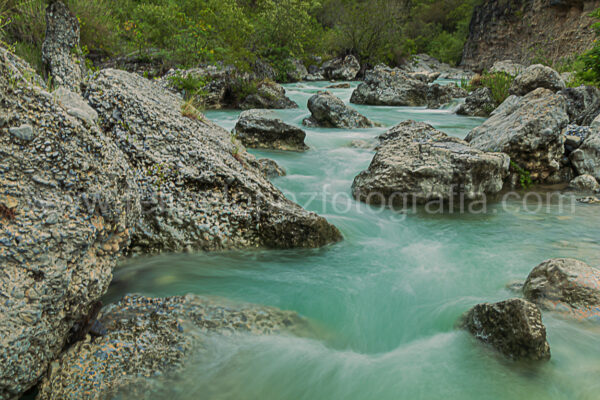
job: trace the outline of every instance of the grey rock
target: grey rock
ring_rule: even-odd
[[[377,66],[374,70],[366,71],[364,81],[353,92],[350,102],[357,104],[399,106],[423,106],[427,104],[427,97],[428,85],[407,75],[401,69],[393,69],[383,66]]]
[[[359,113],[354,109],[346,105],[342,100],[335,96],[331,92],[325,91],[321,91],[311,97],[308,102],[308,107],[311,113],[311,117],[303,122],[307,126],[318,126],[332,128],[342,128],[346,129],[363,128],[368,128],[376,126],[375,123]]]
[[[264,80],[257,85],[257,92],[246,97],[240,105],[240,108],[244,110],[255,109],[287,109],[298,108],[297,104],[288,98],[285,94],[285,90],[281,85],[269,80]]]
[[[49,153],[22,144],[9,135],[0,135],[1,163],[11,167],[0,174],[0,202],[14,209],[16,216],[11,220],[0,219],[0,263],[2,270],[0,277],[0,331],[2,335],[0,350],[0,399],[17,398],[38,382],[52,361],[59,355],[71,334],[74,326],[88,315],[93,305],[105,292],[112,278],[112,270],[130,242],[130,233],[141,212],[138,187],[127,160],[114,142],[95,126],[86,126],[79,120],[69,116],[44,89],[33,84],[18,83],[18,90],[9,90],[8,77],[24,73],[22,62],[13,62],[9,53],[0,48],[0,85],[5,111],[22,121],[26,120],[35,133],[37,142],[53,150]],[[56,162],[55,153],[60,154],[60,162]]]
[[[491,73],[499,73],[497,72],[505,73],[511,76],[515,77],[522,73],[522,72],[526,70],[526,66],[522,65],[523,64],[516,63],[511,60],[504,60],[495,62],[490,70]]]
[[[593,176],[589,175],[580,175],[571,181],[569,185],[570,188],[580,191],[589,192],[596,192],[600,191],[600,185],[597,180]]]
[[[277,164],[274,160],[264,158],[258,160],[260,167],[261,172],[268,178],[272,178],[284,176],[286,175],[286,171]]]
[[[600,180],[600,131],[594,129],[583,142],[578,149],[573,152],[570,157],[571,162],[578,174],[583,175],[587,174],[592,176],[598,180]]]
[[[441,73],[442,72],[434,72],[419,71],[415,72],[409,72],[408,74],[411,78],[419,80],[425,83],[431,83],[433,82],[440,77]]]
[[[323,75],[328,79],[337,80],[354,80],[360,71],[361,67],[359,61],[352,54],[343,58],[338,58],[328,61],[323,64],[322,69],[324,71]]]
[[[313,74],[308,74],[302,79],[305,81],[309,82],[322,81],[326,80],[325,76],[323,74],[319,73],[311,73]]]
[[[522,299],[512,299],[492,304],[487,303],[476,305],[463,316],[461,326],[479,340],[491,346],[505,356],[516,361],[547,361],[551,358],[550,347],[546,338],[546,331],[539,308],[534,304]]]
[[[234,129],[235,133],[244,146],[251,148],[273,149],[295,151],[304,151],[308,149],[304,141],[306,135],[303,130],[283,122],[273,111],[259,110],[249,110],[242,113]]]
[[[179,252],[191,250],[214,250],[263,247],[272,248],[317,247],[341,240],[341,233],[324,219],[303,209],[289,200],[267,180],[255,165],[255,159],[231,139],[230,133],[205,120],[192,120],[181,115],[181,98],[165,90],[159,85],[134,74],[116,70],[104,70],[95,75],[88,85],[85,97],[98,112],[105,132],[117,142],[127,158],[141,188],[144,211],[143,217],[138,222],[132,238],[131,253]],[[215,228],[208,232],[201,228],[204,224]]]
[[[461,105],[457,111],[458,115],[474,116],[481,117],[488,117],[492,111],[496,108],[496,103],[494,100],[490,89],[486,87],[482,87],[477,89],[467,96],[464,104]]]
[[[547,89],[540,88],[526,95],[513,107],[507,107],[504,112],[496,113],[479,127],[472,130],[465,140],[475,148],[484,151],[502,152],[508,154],[514,162],[523,168],[531,172],[531,176],[534,181],[544,181],[552,174],[560,169],[564,151],[564,138],[561,131],[568,124],[568,116],[566,110],[566,103],[563,97],[554,93]]]
[[[427,108],[434,109],[438,109],[445,105],[449,103],[454,99],[467,97],[467,92],[463,89],[453,84],[445,85],[433,84],[428,87],[426,95],[427,103]]]
[[[350,83],[344,82],[346,83],[340,83],[327,86],[326,89],[348,89],[351,87]]]
[[[499,106],[490,113],[490,117],[497,114],[508,114],[512,113],[519,103],[522,97],[514,95],[511,95],[505,99]]]
[[[591,125],[594,120],[600,113],[600,91],[598,88],[591,86],[579,86],[581,87],[563,89],[559,93],[564,96],[567,102],[567,111],[570,119],[570,123],[576,125]]]
[[[237,304],[220,299],[204,298],[193,295],[160,299],[129,295],[119,302],[103,309],[92,329],[93,333],[102,335],[93,339],[89,336],[70,348],[55,361],[39,388],[38,400],[64,400],[126,398],[149,399],[177,397],[177,391],[172,389],[176,384],[177,376],[192,365],[195,358],[215,335],[226,337],[245,335],[262,335],[303,333],[308,330],[308,322],[293,312],[283,311],[274,308],[247,304]]]
[[[523,96],[539,88],[545,88],[555,92],[566,88],[565,83],[557,72],[551,68],[540,64],[536,64],[527,68],[516,77],[510,88],[510,93],[516,95]]]
[[[28,142],[32,141],[35,137],[35,135],[34,130],[32,126],[28,124],[24,124],[18,127],[13,127],[9,128],[9,132],[15,137],[20,140],[22,140]]]
[[[600,321],[600,271],[578,260],[561,258],[547,260],[532,270],[525,283],[523,293],[527,299],[537,304],[544,309],[558,312],[580,320],[587,320]]]
[[[379,147],[368,169],[362,172],[355,178],[352,188],[354,198],[373,204],[406,205],[401,202],[410,202],[425,203],[431,200],[449,200],[462,195],[467,200],[484,199],[486,195],[498,193],[502,189],[504,178],[508,175],[509,159],[507,155],[499,153],[487,153],[472,148],[464,141],[447,135],[422,122],[404,121],[381,136]]]
[[[53,82],[55,86],[65,86],[70,90],[76,92],[81,92],[80,86],[85,76],[85,63],[83,59],[79,54],[81,54],[79,47],[79,35],[80,29],[78,20],[61,1],[52,1],[48,6],[46,12],[46,36],[42,48],[42,59],[53,78]]]
[[[94,109],[90,107],[86,100],[78,93],[73,92],[64,87],[60,87],[53,92],[52,94],[55,100],[66,110],[68,114],[72,115],[84,121],[89,125],[94,124],[98,119],[98,114]]]
[[[297,82],[302,81],[305,76],[308,75],[308,71],[306,67],[301,60],[293,59],[289,61],[293,68],[287,74],[288,81],[293,82]]]

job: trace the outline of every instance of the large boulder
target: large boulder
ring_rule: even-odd
[[[171,70],[157,81],[160,85],[187,98],[194,98],[195,103],[206,109],[219,109],[232,107],[236,107],[235,99],[232,99],[232,85],[238,79],[236,70],[229,67],[225,67],[209,65],[209,66],[200,67],[186,70]]]
[[[465,139],[475,148],[484,151],[502,152],[508,154],[513,162],[531,173],[533,181],[544,181],[553,173],[560,169],[564,151],[564,139],[562,135],[562,129],[568,124],[568,116],[566,110],[566,103],[563,97],[541,87],[521,98],[515,106],[505,107],[503,112],[496,113],[479,127],[472,130]]]
[[[524,285],[523,292],[527,299],[537,304],[544,309],[560,312],[581,320],[591,320],[600,321],[600,270],[593,268],[580,260],[564,259],[551,259],[542,263],[531,271]]]
[[[600,91],[598,88],[591,86],[581,86],[574,88],[567,88],[560,91],[559,93],[564,96],[567,102],[567,110],[571,124],[586,126],[587,125],[591,125],[594,120],[600,113]]]
[[[291,59],[289,62],[291,66],[291,70],[287,72],[287,78],[289,82],[298,82],[303,80],[309,73],[306,67],[302,61],[297,59]]]
[[[539,308],[534,304],[522,299],[512,299],[492,304],[485,303],[476,305],[463,316],[461,326],[479,340],[490,345],[505,356],[516,361],[547,361],[551,358],[550,347],[546,338],[546,331]]]
[[[463,196],[467,200],[484,199],[486,195],[498,193],[502,188],[509,169],[509,159],[507,155],[499,153],[487,153],[471,148],[465,141],[447,135],[422,122],[404,121],[381,136],[379,147],[368,169],[362,172],[355,178],[352,188],[354,197],[359,200],[374,204],[402,205],[407,202],[425,203],[431,200],[449,200]]]
[[[261,110],[249,110],[242,113],[234,129],[234,132],[243,145],[250,148],[275,149],[279,150],[302,151],[309,149],[304,142],[306,135],[304,131],[298,128],[283,122],[273,111]]]
[[[352,54],[343,58],[338,58],[325,62],[322,66],[322,71],[324,72],[324,76],[328,79],[335,80],[354,80],[360,71],[361,67],[359,61]]]
[[[288,98],[285,94],[285,89],[280,85],[270,80],[263,80],[258,84],[256,93],[250,94],[244,99],[240,105],[240,108],[244,110],[255,109],[287,109],[298,108],[297,104]]]
[[[589,175],[580,175],[574,179],[569,183],[569,187],[572,189],[583,192],[600,192],[600,185],[597,180],[593,176]]]
[[[511,76],[516,77],[527,68],[523,64],[516,63],[511,60],[504,60],[502,61],[496,61],[493,65],[490,70],[491,73],[504,73]]]
[[[0,399],[17,398],[35,384],[74,334],[75,326],[93,311],[94,305],[107,289],[112,277],[112,269],[129,244],[132,229],[141,212],[138,187],[127,159],[117,145],[94,124],[88,125],[78,118],[69,114],[45,89],[34,82],[42,81],[33,70],[6,50],[0,49],[0,173],[0,333],[4,342],[0,349]]]
[[[137,296],[127,296],[117,303],[104,308],[91,330],[92,335],[70,348],[55,361],[39,388],[38,400],[67,400],[125,398],[149,399],[178,397],[178,392],[174,389],[176,377],[192,366],[194,359],[202,350],[210,338],[215,336],[289,334],[307,327],[307,322],[295,313],[257,305],[237,304],[218,299],[203,298],[193,295],[160,299]]]
[[[535,64],[526,69],[517,76],[511,85],[510,89],[510,93],[516,95],[523,96],[532,91],[539,88],[545,88],[555,92],[566,88],[565,83],[558,72],[549,67],[539,64]]]
[[[53,85],[57,87],[64,86],[77,93],[81,92],[80,86],[85,76],[85,63],[81,55],[81,51],[79,47],[79,35],[80,29],[78,20],[61,1],[52,1],[48,6],[46,12],[46,35],[45,40],[42,46],[42,59],[46,66],[48,71],[53,78]]]
[[[482,117],[488,117],[496,107],[496,103],[492,96],[491,90],[485,86],[477,89],[466,97],[465,102],[458,109],[456,114],[460,115]]]
[[[579,148],[572,153],[570,157],[573,166],[580,175],[587,174],[593,176],[598,180],[600,180],[600,131],[594,129],[587,137],[579,147]]]
[[[348,106],[340,99],[328,91],[321,91],[310,98],[308,102],[308,107],[312,116],[304,120],[303,123],[308,126],[317,126],[331,128],[342,128],[347,129],[375,127],[375,123],[359,113],[354,109]]]
[[[434,109],[438,109],[445,105],[449,103],[454,99],[466,97],[468,93],[463,89],[453,84],[447,85],[433,84],[428,87],[426,95],[427,101],[427,108]]]
[[[317,247],[342,239],[339,231],[324,219],[303,209],[285,198],[249,160],[250,156],[233,141],[230,133],[200,117],[196,119],[184,117],[181,110],[181,99],[152,82],[134,74],[116,70],[105,70],[98,73],[90,80],[85,96],[99,114],[102,128],[119,145],[133,169],[140,186],[144,208],[143,218],[138,221],[132,240],[132,253],[176,252],[190,250],[211,250],[264,247],[276,248]]]
[[[393,69],[383,66],[378,66],[373,70],[367,71],[363,82],[353,92],[350,102],[357,104],[375,105],[398,106],[423,106],[427,104],[427,97],[428,85],[420,80],[414,79],[405,74],[401,69]]]

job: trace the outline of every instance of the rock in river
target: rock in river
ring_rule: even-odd
[[[519,99],[516,105],[508,107],[503,107],[503,112],[496,112],[478,128],[473,129],[465,139],[475,148],[484,151],[504,152],[510,156],[513,161],[521,167],[531,172],[531,176],[534,181],[544,181],[553,173],[559,170],[564,153],[564,138],[561,131],[567,124],[569,119],[566,110],[566,103],[563,97],[547,89],[540,88]]]
[[[486,87],[482,87],[475,90],[466,98],[465,103],[461,105],[457,111],[458,115],[474,116],[481,117],[488,117],[492,111],[496,108],[496,103],[494,100],[490,89]]]
[[[93,399],[130,398],[142,399],[173,398],[175,392],[169,390],[175,380],[193,361],[210,335],[266,335],[280,333],[292,333],[296,330],[306,329],[306,321],[293,312],[282,311],[274,308],[244,304],[236,304],[222,300],[203,298],[191,295],[161,299],[135,296],[125,296],[121,301],[102,310],[98,320],[92,328],[92,333],[100,336],[79,342],[69,349],[54,362],[39,389],[38,400],[70,400]]]
[[[491,304],[486,303],[477,305],[467,312],[463,317],[461,325],[477,339],[491,346],[510,359],[528,361],[546,361],[551,358],[550,347],[546,338],[546,331],[539,308],[534,304],[522,299],[511,299],[502,302]]]
[[[317,94],[312,96],[308,102],[308,107],[311,113],[311,117],[304,120],[304,124],[308,126],[317,126],[331,128],[342,128],[346,129],[363,128],[368,128],[376,126],[375,123],[359,113],[354,109],[346,105],[342,100],[335,96],[330,92],[326,91],[322,91]]]
[[[361,67],[359,61],[352,54],[343,58],[338,58],[328,61],[323,64],[322,69],[324,71],[324,75],[327,79],[336,80],[354,80],[360,71]]]
[[[393,69],[380,65],[366,72],[364,80],[353,92],[350,102],[357,104],[376,105],[399,106],[423,106],[427,104],[427,93],[429,86],[425,83],[421,81],[410,77],[400,69]]]
[[[234,130],[235,133],[244,146],[251,148],[274,149],[280,150],[301,151],[308,149],[304,141],[306,134],[302,129],[295,127],[283,122],[273,111],[261,110],[250,110],[242,112]]]
[[[600,323],[600,270],[592,267],[579,260],[564,259],[551,259],[544,262],[532,270],[525,283],[523,291],[526,298],[544,309],[560,312],[579,320],[592,320]]]
[[[287,109],[298,108],[298,105],[287,97],[285,93],[285,89],[280,85],[275,82],[268,80],[263,80],[258,84],[256,93],[248,95],[240,105],[240,108],[244,110],[253,109]]]
[[[153,82],[134,74],[116,70],[104,70],[95,75],[88,85],[85,96],[99,114],[104,129],[126,155],[140,185],[144,212],[133,234],[132,251],[138,253],[266,247],[277,248],[316,247],[341,240],[340,232],[324,219],[303,209],[289,200],[267,180],[247,154],[232,142],[230,133],[215,125],[202,119],[195,120],[184,117],[181,112],[181,99]]]
[[[380,144],[369,168],[361,173],[355,179],[352,187],[354,198],[373,204],[406,205],[406,201],[422,203],[432,200],[448,200],[463,195],[466,200],[482,199],[488,194],[498,193],[503,188],[503,180],[508,175],[509,159],[507,155],[500,153],[487,153],[470,147],[465,141],[447,135],[422,122],[404,121],[380,137]]]
[[[511,85],[510,89],[510,93],[516,95],[523,96],[538,88],[545,88],[555,92],[566,88],[565,83],[557,72],[551,68],[540,64],[536,64],[527,68],[517,76]]]

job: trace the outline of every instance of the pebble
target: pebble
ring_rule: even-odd
[[[34,130],[32,126],[27,124],[25,124],[18,127],[13,127],[9,128],[9,132],[15,137],[19,139],[24,141],[29,142],[33,140],[35,136],[34,134]]]

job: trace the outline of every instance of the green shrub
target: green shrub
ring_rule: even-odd
[[[504,72],[499,72],[493,73],[485,72],[481,75],[477,75],[470,81],[462,80],[460,86],[468,91],[472,91],[478,88],[485,87],[489,88],[493,99],[497,106],[501,104],[506,98],[510,96],[509,90],[515,78],[512,76]]]
[[[511,161],[510,164],[511,165],[511,169],[519,175],[520,184],[523,189],[529,189],[533,184],[533,182],[531,178],[531,173],[518,165],[515,162]]]

